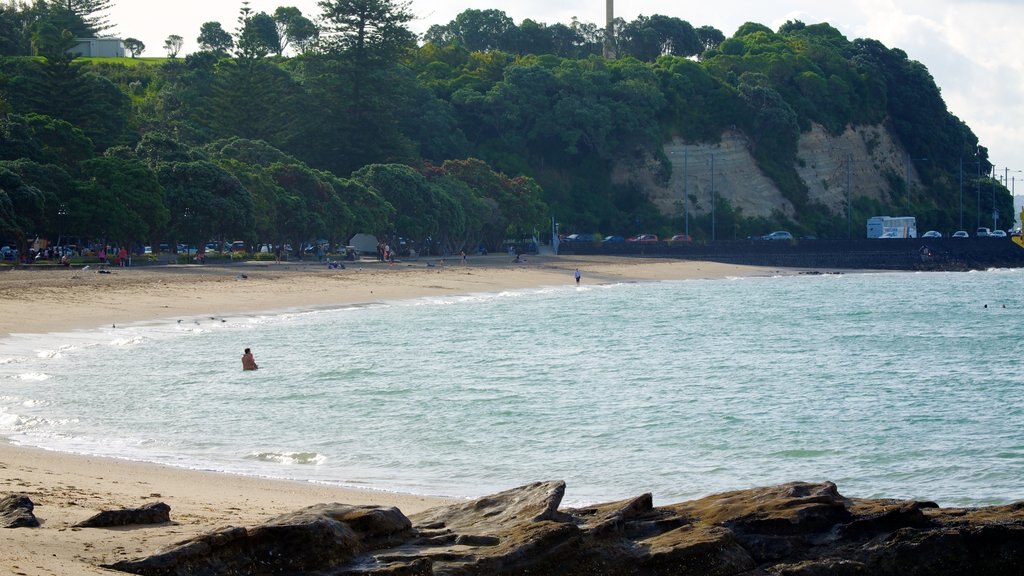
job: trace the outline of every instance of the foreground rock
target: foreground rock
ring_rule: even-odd
[[[21,528],[25,527],[32,528],[39,527],[39,522],[34,513],[34,505],[27,495],[10,495],[0,499],[0,527],[5,528]]]
[[[121,562],[105,567],[145,575],[266,574],[316,573],[326,575],[571,575],[771,575],[804,576],[858,574],[899,575],[935,575],[956,574],[1021,575],[1024,564],[1024,504],[972,509],[941,509],[929,502],[854,499],[841,496],[833,483],[797,483],[725,493],[670,506],[652,507],[651,495],[579,509],[559,509],[566,485],[555,481],[538,483],[462,504],[436,508],[408,518],[395,508],[317,505],[252,528],[228,528],[192,539],[148,558]]]
[[[103,511],[75,525],[75,527],[90,528],[101,528],[134,525],[159,524],[169,522],[170,505],[160,502],[156,502],[137,508]]]

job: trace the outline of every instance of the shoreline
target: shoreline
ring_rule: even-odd
[[[583,284],[594,284],[794,274],[799,271],[689,261],[629,258],[531,256],[525,265],[515,265],[503,254],[427,267],[426,260],[390,265],[374,262],[353,263],[344,270],[329,270],[314,263],[160,266],[114,269],[108,275],[89,270],[9,270],[0,274],[0,358],[5,344],[18,334],[42,335],[70,331],[90,331],[113,325],[202,316],[234,316],[366,304],[383,301],[574,284],[573,271],[580,268]],[[0,566],[6,573],[83,575],[108,573],[97,565],[147,554],[175,542],[228,525],[249,526],[316,503],[333,502],[395,506],[407,515],[455,501],[447,498],[201,471],[141,462],[86,456],[15,445],[0,437],[0,482],[3,495],[24,494],[33,500],[41,528],[6,530],[10,544],[0,554]],[[172,524],[116,530],[78,529],[71,526],[102,510],[138,507],[158,501],[170,504]]]

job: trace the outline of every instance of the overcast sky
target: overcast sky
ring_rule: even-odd
[[[775,30],[788,19],[798,19],[808,24],[827,22],[850,39],[867,37],[904,50],[913,59],[922,62],[934,77],[951,112],[966,122],[978,135],[999,175],[1010,169],[1009,177],[1024,180],[1024,162],[1024,141],[1019,124],[1024,118],[1024,2],[1017,0],[780,0],[756,3],[742,0],[717,0],[709,2],[668,3],[656,0],[616,1],[616,16],[629,20],[658,13],[686,20],[696,27],[710,24],[730,37],[743,22],[758,22]],[[241,0],[117,0],[109,15],[118,36],[139,38],[147,45],[146,56],[164,56],[163,40],[173,33],[185,38],[184,53],[194,51],[201,23],[218,20],[227,31],[234,31]],[[419,34],[433,24],[446,24],[467,8],[502,10],[518,23],[527,18],[548,24],[569,23],[574,16],[584,22],[603,24],[605,11],[604,1],[534,0],[432,0],[413,0],[411,8],[418,18],[409,26]],[[294,6],[313,19],[321,14],[316,0],[250,0],[251,9],[271,13],[279,6]],[[958,159],[947,159],[954,166]]]

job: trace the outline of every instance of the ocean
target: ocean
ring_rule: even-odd
[[[251,316],[181,318],[66,333],[15,335],[0,341],[0,434],[15,444],[228,473],[456,498],[477,497],[540,480],[565,479],[567,506],[611,501],[651,492],[658,506],[722,491],[796,481],[834,481],[845,496],[928,499],[945,506],[975,506],[1024,500],[1024,376],[1021,372],[1024,269],[960,273],[854,273],[566,286],[280,312]],[[261,369],[241,372],[240,355],[251,347]]]

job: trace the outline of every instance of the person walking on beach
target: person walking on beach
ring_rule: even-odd
[[[242,366],[244,371],[257,370],[258,366],[255,361],[252,353],[251,352],[250,348],[245,348],[244,353],[242,357]]]
[[[579,270],[580,269],[576,268],[574,273],[576,285],[579,286],[580,282],[581,275]]]

